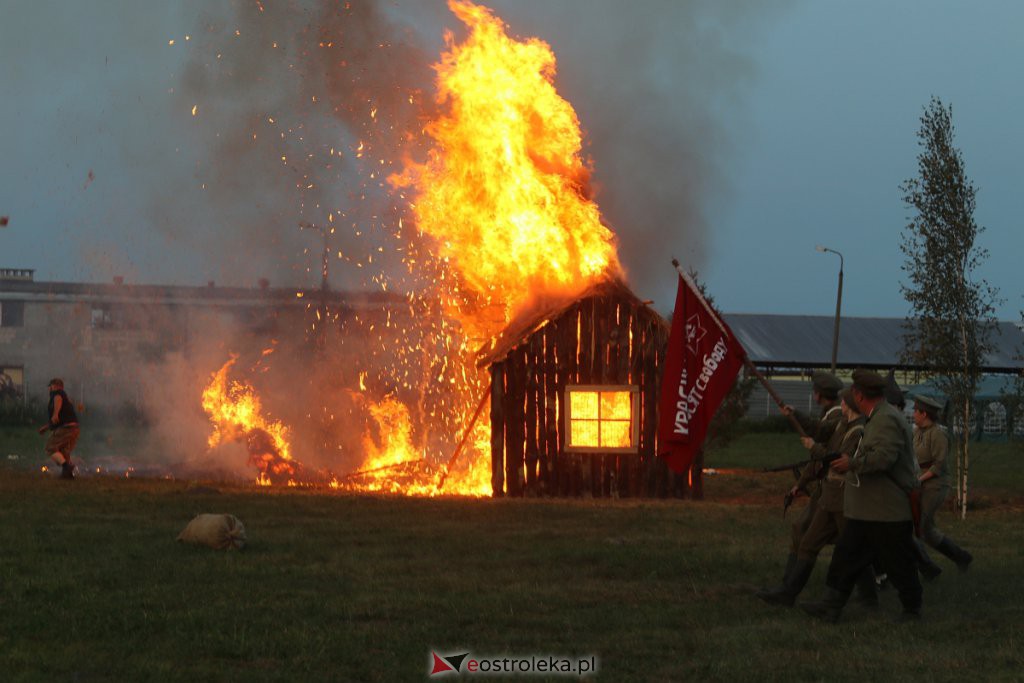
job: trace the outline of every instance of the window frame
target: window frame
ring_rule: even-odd
[[[639,387],[635,385],[570,385],[565,386],[564,396],[564,422],[565,434],[564,453],[581,453],[604,454],[612,453],[625,454],[639,454],[639,425],[640,421],[639,406]],[[572,421],[571,392],[608,393],[615,393],[630,392],[630,420],[631,424],[630,435],[631,446],[625,447],[585,446],[577,446],[572,444]]]

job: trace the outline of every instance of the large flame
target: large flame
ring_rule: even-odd
[[[471,30],[465,42],[456,44],[451,33],[446,34],[448,49],[437,66],[437,100],[446,113],[425,128],[435,143],[426,164],[410,165],[403,174],[390,179],[395,186],[415,186],[414,212],[419,229],[435,238],[438,255],[449,262],[464,286],[480,297],[483,306],[501,305],[506,313],[501,320],[476,315],[476,309],[458,306],[454,314],[473,336],[493,336],[535,296],[548,294],[577,293],[596,280],[619,271],[613,234],[602,222],[597,205],[588,198],[589,169],[581,158],[582,134],[574,109],[554,89],[555,57],[549,46],[538,38],[520,42],[506,35],[503,23],[488,9],[464,0],[450,0],[449,7]]]
[[[423,163],[407,162],[405,170],[388,178],[400,198],[409,199],[415,225],[398,227],[426,237],[425,258],[406,257],[409,272],[430,273],[428,287],[410,300],[441,302],[441,321],[432,323],[427,336],[442,357],[425,360],[409,353],[403,361],[432,369],[422,373],[419,417],[437,423],[423,429],[395,393],[372,401],[360,376],[359,402],[368,427],[362,441],[363,461],[352,473],[334,478],[333,486],[431,496],[439,493],[490,494],[489,427],[484,409],[489,394],[486,373],[475,368],[475,352],[537,300],[575,296],[600,279],[621,275],[613,234],[604,224],[589,191],[590,168],[581,155],[583,136],[575,110],[555,89],[556,61],[551,48],[540,39],[515,40],[506,35],[504,23],[488,9],[465,0],[449,0],[449,7],[470,31],[462,43],[446,32],[446,50],[436,66],[438,117],[423,128],[432,146]],[[215,419],[215,424],[247,424],[273,435],[275,423],[242,422],[235,414],[244,408],[230,407],[231,417]],[[260,414],[254,392],[236,390],[233,399],[257,404],[247,412]],[[223,376],[230,363],[211,382],[221,386],[215,397],[229,394]],[[283,461],[291,461],[286,437],[277,447]],[[227,401],[209,399],[214,409],[228,413]],[[218,426],[210,444],[223,440],[224,426]],[[430,439],[423,435],[439,431],[448,438]],[[356,159],[365,153],[361,140]]]

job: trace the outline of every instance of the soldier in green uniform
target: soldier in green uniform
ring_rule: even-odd
[[[770,604],[791,606],[810,578],[818,554],[827,545],[835,542],[844,527],[843,505],[845,476],[820,462],[809,464],[815,467],[816,477],[821,480],[821,495],[808,528],[801,538],[795,563],[779,587],[758,592],[756,596]],[[843,390],[841,404],[842,418],[827,446],[829,453],[841,453],[850,457],[855,453],[861,440],[865,420],[856,407],[851,390]],[[864,577],[858,582],[859,600],[866,604],[877,604],[873,572],[865,572]],[[818,449],[817,444],[809,450],[814,454]]]
[[[813,432],[813,437],[801,437],[802,444],[810,453],[810,457],[819,457],[834,450],[829,450],[828,446],[842,419],[842,414],[838,401],[838,396],[843,387],[842,382],[830,372],[816,371],[812,376],[812,391],[813,401],[821,408],[821,416]],[[820,492],[816,468],[810,463],[799,475],[797,481],[789,492],[792,497],[802,494],[809,496],[808,502],[798,519],[792,524],[790,550],[783,576],[783,583],[796,564],[797,554],[801,540],[815,513]],[[796,412],[788,405],[782,409],[786,415]]]
[[[939,576],[942,572],[941,568],[931,559],[920,540],[915,537],[914,546],[918,571],[924,579],[931,580]],[[887,385],[884,396],[886,400],[903,414],[906,406],[905,396],[895,379],[895,370],[890,370],[886,379]],[[876,571],[881,585],[885,585],[886,578],[884,573],[876,567]]]
[[[913,418],[916,429],[914,433],[914,450],[921,473],[919,478],[921,482],[921,538],[929,545],[952,560],[961,571],[966,571],[973,559],[972,555],[960,547],[935,527],[935,514],[948,497],[951,490],[948,472],[947,459],[949,448],[949,439],[937,420],[943,405],[932,397],[920,395],[915,397],[914,414]]]
[[[862,440],[855,456],[841,456],[831,465],[837,472],[846,473],[844,504],[845,526],[836,544],[826,581],[826,596],[820,601],[802,604],[801,608],[811,616],[829,621],[837,621],[854,587],[866,568],[877,558],[898,592],[902,607],[900,621],[919,620],[923,593],[916,567],[913,546],[913,526],[909,494],[918,484],[919,469],[913,452],[913,436],[910,425],[900,413],[884,399],[885,379],[873,371],[854,371],[852,393],[860,412],[866,416]]]

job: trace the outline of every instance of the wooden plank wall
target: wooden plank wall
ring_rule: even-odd
[[[673,474],[655,452],[660,374],[669,332],[651,310],[625,298],[606,296],[584,299],[534,333],[499,362],[491,365],[492,484],[494,496],[682,497],[688,494],[688,476]],[[635,385],[639,387],[639,454],[590,454],[565,453],[565,388],[567,384]]]

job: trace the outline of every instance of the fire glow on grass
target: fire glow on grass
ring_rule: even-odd
[[[581,157],[582,134],[576,113],[554,88],[556,59],[550,47],[540,39],[515,40],[506,35],[504,23],[488,9],[465,0],[450,0],[449,7],[470,31],[462,43],[446,32],[446,49],[436,67],[438,116],[423,128],[432,145],[423,163],[408,161],[404,171],[387,178],[398,198],[409,203],[415,230],[425,240],[426,259],[405,258],[409,272],[433,272],[425,291],[410,295],[410,302],[440,302],[442,323],[427,330],[441,357],[429,359],[437,373],[420,375],[431,386],[421,390],[433,398],[430,411],[419,411],[428,428],[415,429],[409,408],[392,395],[377,401],[370,399],[361,378],[359,391],[367,418],[362,467],[331,485],[430,496],[439,492],[481,496],[491,494],[489,453],[490,431],[485,419],[477,422],[449,472],[449,452],[428,452],[432,446],[416,445],[416,433],[443,431],[447,448],[461,438],[473,416],[481,413],[489,394],[486,373],[476,367],[476,351],[539,300],[576,295],[603,278],[621,277],[613,233],[602,223],[598,207],[589,197],[590,170]],[[286,441],[277,447],[284,461],[291,461]],[[423,361],[410,354],[402,362],[413,364]],[[255,399],[255,394],[240,392],[239,399]]]

